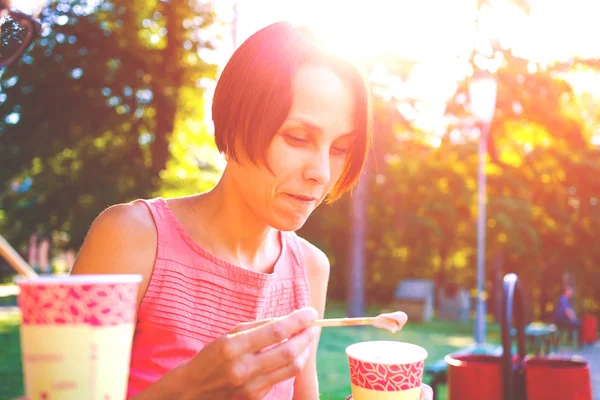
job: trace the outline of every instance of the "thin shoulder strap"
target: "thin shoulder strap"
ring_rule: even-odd
[[[300,239],[295,232],[282,232],[289,248],[291,253],[294,266],[294,270],[293,272],[295,276],[300,277],[307,279],[307,266],[305,262],[304,255],[302,249],[302,244],[300,243]]]
[[[143,203],[148,209],[153,219],[157,234],[157,258],[161,257],[163,252],[164,247],[168,239],[170,233],[168,220],[170,215],[165,198],[160,198],[148,199],[139,199],[134,202]]]

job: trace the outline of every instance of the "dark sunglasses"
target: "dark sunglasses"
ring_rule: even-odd
[[[31,16],[16,10],[11,10],[5,16],[0,19],[0,68],[8,66],[11,63],[19,59],[22,54],[31,44],[40,33],[42,26],[40,22]]]

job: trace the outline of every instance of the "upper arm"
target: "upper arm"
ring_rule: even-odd
[[[149,211],[145,205],[141,203],[118,204],[105,210],[94,220],[75,261],[71,274],[139,274],[143,277],[138,294],[138,307],[141,302],[150,278],[154,264],[157,242],[156,228]]]
[[[319,318],[323,318],[325,309],[328,281],[329,281],[330,265],[328,258],[321,250],[303,239],[300,239],[301,247],[307,271],[311,300],[311,306],[315,308],[319,314]],[[318,337],[313,346],[312,353],[306,367],[301,374],[296,377],[294,392],[294,399],[308,400],[319,399],[316,365],[316,356],[318,345]]]
[[[311,306],[318,310],[319,318],[323,318],[325,309],[327,292],[330,270],[330,264],[327,256],[319,249],[304,239],[300,239],[301,246],[307,271],[311,298]]]

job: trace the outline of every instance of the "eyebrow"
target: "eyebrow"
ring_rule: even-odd
[[[314,133],[318,134],[322,134],[323,130],[320,126],[310,121],[299,117],[295,117],[288,120],[302,125],[306,129]],[[341,135],[337,138],[342,138],[355,136],[359,133],[355,130],[346,133]]]

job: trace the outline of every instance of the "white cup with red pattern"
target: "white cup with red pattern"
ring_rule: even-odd
[[[421,387],[425,360],[428,354],[424,348],[410,343],[391,341],[369,341],[352,344],[345,349],[349,362],[351,387],[353,400],[419,400],[421,396]]]
[[[95,400],[123,400],[126,396],[131,347],[135,324],[138,288],[142,279],[140,275],[80,275],[57,277],[16,278],[15,282],[19,287],[18,303],[22,314],[22,322],[20,330],[23,369],[26,397],[30,399]]]

